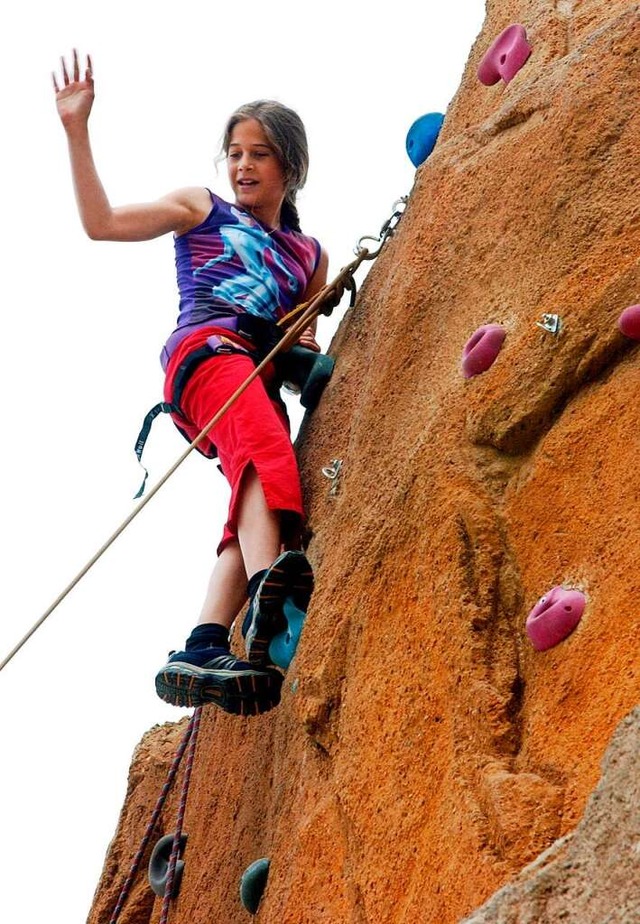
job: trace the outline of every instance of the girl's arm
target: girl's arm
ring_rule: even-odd
[[[306,302],[312,299],[326,283],[328,270],[328,256],[325,250],[321,248],[320,258],[316,270],[305,291],[302,301]],[[304,330],[297,342],[302,346],[317,352],[321,349],[315,338],[315,334],[317,327],[317,317],[306,330]]]
[[[61,82],[53,75],[57,109],[67,136],[76,201],[83,226],[89,237],[96,240],[134,241],[151,239],[172,231],[181,234],[200,223],[210,211],[211,205],[208,193],[202,188],[189,188],[176,191],[154,202],[112,208],[96,169],[89,137],[88,121],[94,98],[94,85],[91,60],[88,56],[83,80],[81,79],[78,55],[74,49],[72,71],[70,75],[63,57],[61,65]]]

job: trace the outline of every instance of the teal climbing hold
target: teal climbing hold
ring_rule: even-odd
[[[273,637],[269,646],[269,655],[272,663],[284,670],[288,668],[295,655],[306,614],[295,605],[291,597],[287,597],[283,606],[283,610],[287,624],[287,628]]]
[[[256,915],[267,881],[269,872],[270,862],[269,858],[262,858],[257,860],[246,869],[241,878],[240,887],[240,898],[243,906],[252,915]]]
[[[324,389],[332,375],[335,363],[333,359],[325,354],[308,349],[299,345],[295,345],[289,350],[281,354],[277,360],[278,370],[288,389],[300,395],[300,402],[305,409],[312,411],[317,407]]]

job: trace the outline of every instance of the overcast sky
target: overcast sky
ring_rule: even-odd
[[[327,2],[309,5],[281,0],[218,4],[191,0],[169,6],[147,0],[15,4],[0,38],[4,79],[0,181],[6,220],[3,241],[4,337],[0,375],[3,399],[2,557],[0,659],[9,651],[131,510],[140,475],[132,450],[143,415],[161,396],[162,378],[157,355],[176,318],[177,303],[171,238],[136,244],[95,243],[84,237],[74,206],[64,135],[55,110],[50,72],[74,45],[94,58],[96,97],[91,122],[98,169],[113,204],[153,199],[183,185],[206,185],[227,196],[224,164],[213,166],[225,119],[240,102],[271,96],[298,110],[308,128],[311,174],[299,201],[303,229],[319,238],[331,256],[330,277],[351,260],[358,237],[378,231],[396,199],[411,190],[415,172],[404,150],[409,125],[426,111],[446,112],[485,14],[483,0],[451,0],[446,4]],[[3,741],[0,865],[3,920],[16,924],[50,921],[79,924],[85,920],[122,803],[132,750],[149,726],[185,715],[157,699],[152,681],[170,649],[181,646],[198,613],[226,509],[227,491],[214,465],[194,454],[0,675]],[[146,452],[152,484],[187,446],[166,418],[158,420]],[[343,309],[321,323],[320,340],[326,348]]]

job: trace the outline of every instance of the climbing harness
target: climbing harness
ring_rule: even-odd
[[[259,361],[283,338],[282,329],[275,323],[253,315],[245,314],[217,319],[212,324],[221,329],[239,335],[248,346],[243,346],[227,337],[216,334],[210,336],[202,347],[190,352],[176,370],[173,381],[172,402],[159,402],[146,414],[134,448],[137,459],[144,472],[143,482],[133,499],[138,499],[143,496],[149,472],[142,463],[142,454],[154,420],[161,413],[170,413],[174,415],[174,424],[184,438],[191,444],[191,437],[175,418],[183,419],[181,408],[182,396],[188,382],[202,363],[217,355],[246,354]],[[217,454],[215,448],[210,444],[194,447],[207,458],[215,458]]]
[[[282,337],[270,350],[179,457],[113,533],[90,559],[0,664],[0,671],[5,667],[71,591],[151,500],[187,458],[192,451],[198,447],[226,412],[277,355],[295,344],[303,332],[320,313],[330,314],[346,289],[352,293],[352,303],[357,289],[353,275],[362,262],[374,260],[379,254],[388,240],[392,237],[403,214],[409,196],[403,196],[394,203],[392,216],[382,225],[378,236],[361,236],[355,249],[356,258],[344,267],[331,282],[324,285],[314,297],[298,306],[278,322],[278,326],[284,330]],[[375,241],[378,246],[373,252],[363,245],[362,241]]]
[[[178,771],[184,754],[188,750],[177,816],[176,829],[174,833],[159,924],[166,924],[173,895],[176,865],[184,843],[182,830],[201,717],[202,707],[198,707],[194,712],[173,761],[155,807],[118,898],[109,924],[116,924],[137,876],[142,861],[159,821],[161,813]]]

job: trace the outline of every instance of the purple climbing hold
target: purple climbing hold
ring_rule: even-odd
[[[635,340],[640,340],[640,304],[628,306],[620,316],[618,321],[618,325],[621,332],[628,337]]]
[[[492,366],[500,351],[507,332],[500,324],[487,324],[477,329],[467,342],[463,350],[462,361],[462,372],[465,378],[470,378],[487,370]]]
[[[543,651],[555,646],[568,637],[577,626],[582,616],[586,601],[584,594],[580,591],[567,589],[557,585],[551,591],[541,598],[531,611],[526,621],[526,632],[533,646],[536,651]]]
[[[506,28],[494,41],[483,57],[477,72],[478,79],[485,85],[490,86],[502,79],[505,83],[509,83],[526,62],[531,53],[531,47],[527,39],[525,28],[517,23]]]

